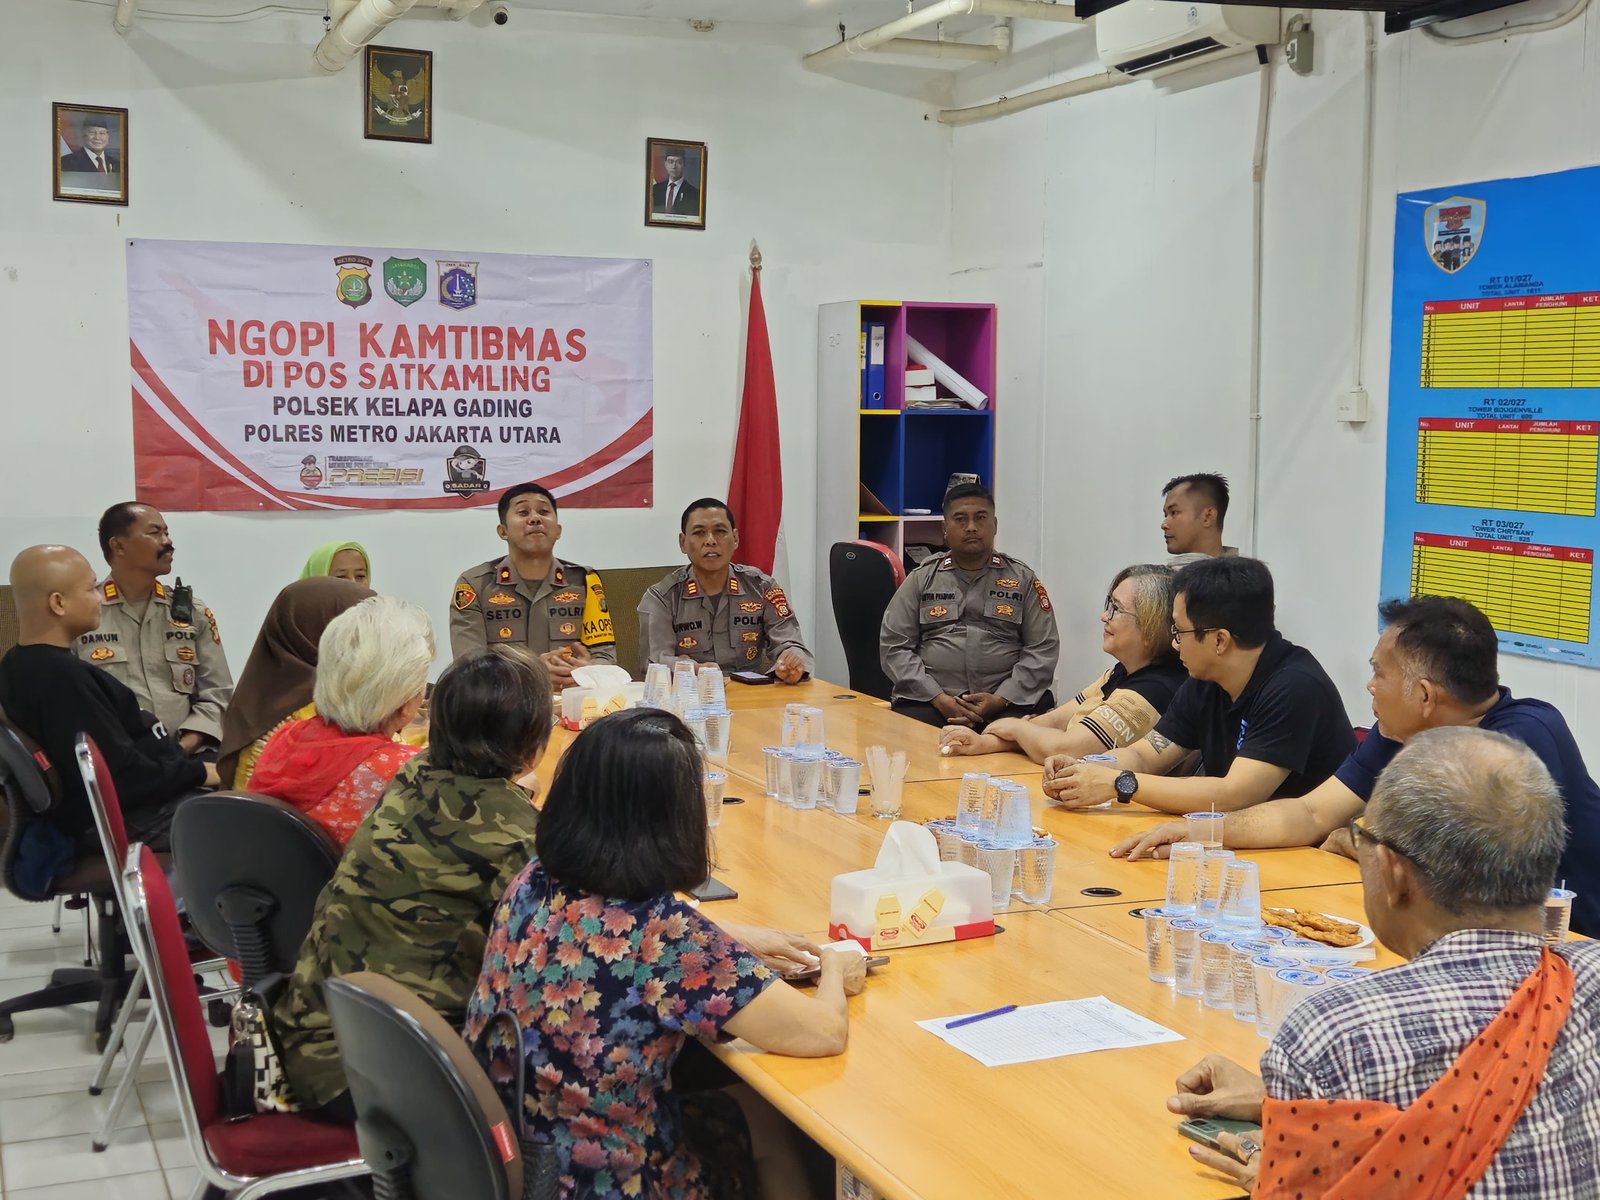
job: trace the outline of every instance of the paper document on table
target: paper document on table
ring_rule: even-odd
[[[1182,1036],[1100,996],[1021,1007],[1010,1013],[949,1030],[945,1026],[965,1013],[916,1023],[923,1028],[989,1067],[1009,1065],[1108,1049],[1127,1048],[1183,1040]]]

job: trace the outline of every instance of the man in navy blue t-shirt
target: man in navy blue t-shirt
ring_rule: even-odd
[[[1488,619],[1476,607],[1458,598],[1422,597],[1385,602],[1379,612],[1386,625],[1371,658],[1373,674],[1368,686],[1378,724],[1328,781],[1300,797],[1280,799],[1228,816],[1224,842],[1234,849],[1316,845],[1327,839],[1329,849],[1344,850],[1345,825],[1364,808],[1378,776],[1405,740],[1426,729],[1444,726],[1474,726],[1502,733],[1526,744],[1539,756],[1563,793],[1569,834],[1560,870],[1566,887],[1576,892],[1571,928],[1590,936],[1600,936],[1600,792],[1561,713],[1545,701],[1514,697],[1498,683],[1496,634]],[[1111,855],[1133,859],[1182,839],[1186,831],[1182,823],[1167,823],[1114,846]]]

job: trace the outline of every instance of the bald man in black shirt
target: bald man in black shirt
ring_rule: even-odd
[[[0,704],[11,721],[41,746],[63,783],[63,802],[49,820],[81,846],[94,843],[94,822],[73,754],[78,733],[87,733],[100,749],[115,784],[130,838],[165,850],[168,829],[176,803],[202,787],[217,785],[215,766],[192,759],[153,717],[141,711],[133,692],[110,675],[77,658],[72,649],[78,637],[97,628],[100,617],[100,594],[92,567],[80,553],[66,546],[44,545],[22,550],[11,565],[10,578],[20,629],[19,643],[0,659]]]

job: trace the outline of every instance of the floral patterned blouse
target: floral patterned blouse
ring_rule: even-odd
[[[753,954],[690,906],[670,895],[630,902],[568,891],[546,875],[537,859],[512,882],[495,913],[480,979],[467,1008],[466,1037],[476,1046],[491,1015],[502,1007],[516,1014],[522,1031],[525,1079],[524,1112],[530,1132],[553,1136],[560,1156],[563,1197],[640,1197],[700,1200],[710,1196],[701,1163],[684,1143],[680,1110],[668,1076],[687,1036],[718,1040],[727,1022],[777,978]],[[497,1083],[511,1079],[511,1065],[499,1047],[479,1052]]]

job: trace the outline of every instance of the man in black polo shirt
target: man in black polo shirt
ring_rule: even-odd
[[[1189,676],[1156,726],[1144,739],[1115,753],[1116,764],[1087,763],[1062,755],[1047,760],[1044,792],[1066,808],[1094,807],[1113,799],[1175,813],[1205,810],[1235,811],[1281,795],[1301,795],[1330,777],[1355,747],[1354,734],[1335,686],[1313,656],[1276,632],[1273,583],[1267,567],[1257,559],[1209,558],[1185,566],[1174,580],[1173,639]],[[1198,750],[1199,775],[1178,777],[1170,775]]]
[[[217,785],[216,766],[192,758],[152,716],[141,711],[134,693],[113,676],[76,657],[72,649],[79,637],[99,626],[101,595],[92,567],[80,553],[68,547],[46,545],[24,549],[11,564],[10,578],[20,630],[19,642],[0,659],[0,703],[10,720],[39,744],[62,781],[63,801],[48,819],[78,845],[94,844],[94,822],[75,760],[76,735],[86,732],[100,749],[115,785],[130,839],[166,850],[167,832],[176,803],[204,785]]]

